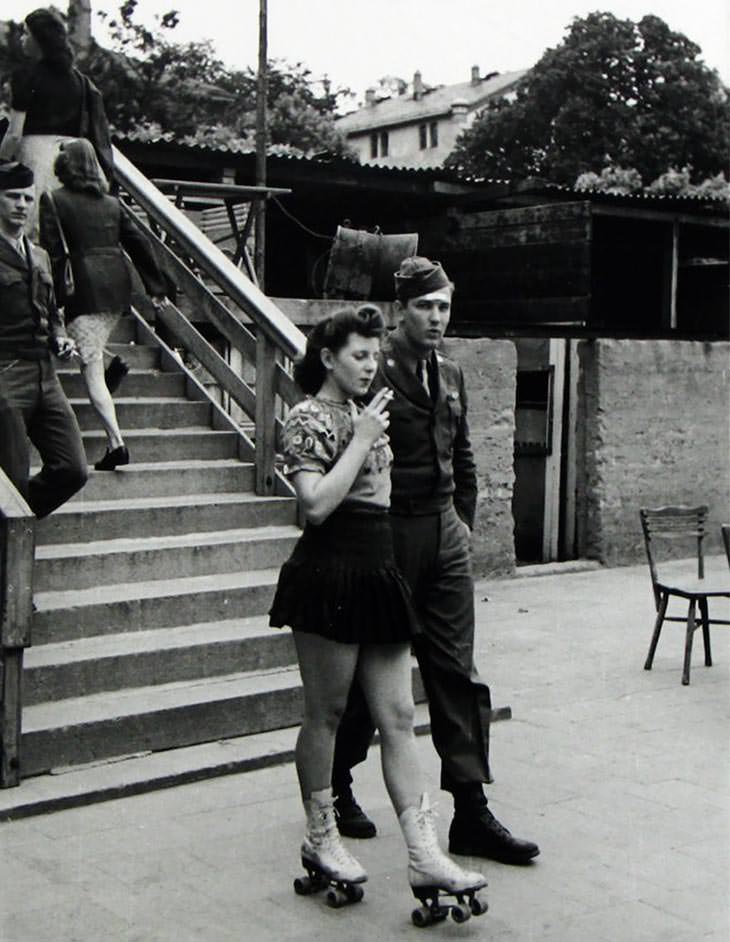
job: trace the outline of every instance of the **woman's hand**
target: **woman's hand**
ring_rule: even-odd
[[[350,400],[350,407],[353,424],[353,438],[370,448],[386,431],[389,425],[389,417],[388,406],[394,395],[390,388],[384,387],[376,393],[372,400],[359,413],[354,403]]]

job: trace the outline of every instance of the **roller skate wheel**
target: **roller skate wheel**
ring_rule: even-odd
[[[466,922],[471,916],[471,909],[464,904],[456,904],[451,907],[451,916],[453,921],[458,924]]]
[[[341,908],[347,901],[347,897],[344,891],[338,888],[331,887],[326,894],[326,904],[332,908]]]
[[[299,877],[295,879],[293,884],[295,893],[298,895],[311,895],[313,891],[312,880],[308,877]]]
[[[479,916],[487,912],[488,908],[487,902],[475,896],[471,899],[470,904],[471,911],[474,916]]]
[[[413,910],[411,916],[413,924],[417,927],[422,928],[426,927],[431,924],[433,920],[432,915],[428,907],[422,906]]]
[[[351,902],[360,902],[364,896],[364,889],[358,884],[350,884],[346,889],[347,898]]]

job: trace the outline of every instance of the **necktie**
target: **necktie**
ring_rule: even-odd
[[[419,381],[429,396],[429,399],[431,396],[431,390],[429,380],[427,361],[425,360],[417,360],[416,375]]]

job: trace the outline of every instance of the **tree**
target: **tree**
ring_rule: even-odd
[[[188,141],[219,143],[242,147],[253,146],[256,117],[257,78],[254,69],[230,70],[217,58],[210,42],[175,43],[170,36],[180,20],[175,10],[159,16],[154,30],[140,24],[134,19],[138,0],[126,0],[120,8],[119,15],[108,22],[115,45],[116,58],[105,52],[88,62],[103,92],[112,121],[124,130],[151,124]],[[267,99],[269,136],[272,144],[285,145],[302,152],[325,151],[343,153],[346,149],[343,135],[335,129],[334,118],[339,96],[348,93],[343,88],[333,92],[328,79],[317,80],[301,62],[294,65],[272,60],[268,65]],[[126,79],[130,65],[136,75],[130,84]],[[124,61],[120,70],[119,53]]]
[[[637,23],[599,12],[574,20],[562,44],[548,50],[520,82],[513,97],[492,102],[460,137],[446,164],[472,175],[492,178],[542,176],[555,182],[572,183],[578,174],[609,165],[635,168],[644,179],[653,180],[671,166],[692,166],[699,176],[716,174],[725,168],[729,142],[727,119],[728,92],[715,71],[708,68],[700,58],[701,49],[681,33],[674,32],[657,16],[647,15]]]
[[[105,20],[112,39],[112,49],[101,47],[91,39],[79,53],[79,65],[101,89],[112,128],[140,137],[164,135],[171,139],[227,145],[235,149],[253,147],[256,111],[256,75],[253,69],[230,70],[219,60],[210,41],[178,43],[172,37],[180,17],[174,9],[157,17],[151,27],[137,21],[138,0],[124,0],[115,15],[97,14]],[[293,65],[280,61],[269,62],[268,86],[269,136],[271,144],[306,153],[321,152],[347,154],[344,136],[336,130],[334,121],[339,97],[350,93],[345,89],[333,89],[327,78],[317,79],[301,62]],[[6,38],[0,37],[0,67],[5,75],[23,61],[19,40],[20,25],[11,23]],[[71,4],[71,14],[78,15],[76,2]]]

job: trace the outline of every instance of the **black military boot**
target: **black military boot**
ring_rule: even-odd
[[[352,792],[349,788],[341,791],[334,799],[335,818],[339,832],[344,836],[362,839],[376,837],[376,827],[374,823],[361,808],[353,796]]]
[[[449,852],[456,854],[483,857],[495,860],[502,863],[519,865],[526,864],[540,853],[539,848],[535,843],[517,838],[493,816],[487,805],[487,800],[479,786],[472,786],[454,794],[455,804],[455,813],[449,831]]]

